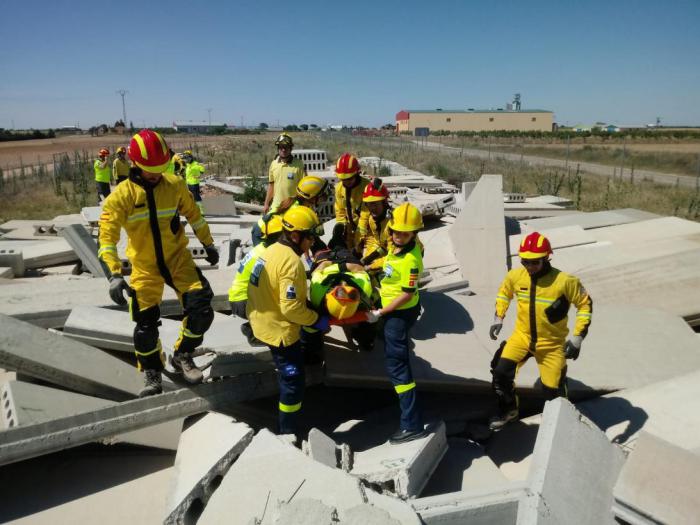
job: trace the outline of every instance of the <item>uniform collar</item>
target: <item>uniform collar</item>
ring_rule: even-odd
[[[416,244],[416,242],[414,238],[413,240],[399,250],[400,251],[394,255],[403,255],[412,251]]]
[[[302,253],[298,246],[294,244],[290,241],[284,236],[282,236],[277,242],[292,249],[297,255],[301,256],[303,254]]]

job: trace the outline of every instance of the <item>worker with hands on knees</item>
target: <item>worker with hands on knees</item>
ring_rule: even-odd
[[[219,257],[208,226],[182,179],[164,172],[170,160],[169,148],[161,135],[145,128],[131,138],[128,154],[135,166],[130,169],[129,179],[121,183],[105,201],[100,219],[99,248],[98,255],[111,272],[110,285],[110,296],[117,304],[126,305],[125,292],[130,298],[130,312],[135,323],[134,344],[138,367],[145,372],[145,385],[138,395],[145,396],[161,393],[164,356],[159,336],[160,316],[160,305],[165,283],[175,291],[183,307],[184,315],[179,337],[175,343],[172,365],[191,384],[202,382],[202,373],[194,364],[192,354],[213,321],[214,313],[211,304],[213,293],[209,284],[193,261],[179,215],[183,214],[206,250],[206,260],[213,265],[217,264]],[[128,238],[126,254],[133,267],[129,285],[122,275],[122,264],[116,249],[122,228],[126,231]]]
[[[420,211],[410,203],[405,203],[394,209],[389,225],[393,246],[391,252],[386,255],[383,267],[383,277],[380,283],[381,308],[371,311],[367,316],[369,322],[376,322],[381,318],[385,322],[383,327],[386,369],[397,394],[401,411],[400,428],[389,440],[393,445],[424,437],[426,433],[417,401],[416,387],[410,364],[409,339],[409,331],[416,321],[420,313],[418,279],[423,269],[422,255],[417,240],[417,232],[424,227]]]
[[[492,386],[498,401],[498,413],[490,419],[490,428],[497,431],[509,422],[518,419],[518,402],[514,381],[518,370],[529,357],[534,357],[539,367],[542,388],[546,399],[550,400],[560,396],[567,397],[566,374],[567,370],[566,359],[578,359],[583,340],[587,334],[591,322],[592,300],[578,278],[552,267],[550,261],[552,250],[549,240],[538,232],[534,232],[524,237],[519,249],[522,267],[509,271],[501,285],[497,296],[495,317],[489,331],[491,339],[496,340],[503,326],[503,321],[511,300],[515,297],[518,303],[516,324],[512,335],[498,350],[492,362]],[[568,338],[568,312],[571,304],[577,311],[573,335]]]

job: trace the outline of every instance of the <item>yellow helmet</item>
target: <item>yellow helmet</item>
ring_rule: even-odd
[[[326,307],[330,316],[336,319],[346,319],[352,317],[356,312],[360,303],[360,294],[357,289],[346,285],[337,285],[325,295]]]
[[[423,222],[421,212],[413,205],[409,203],[404,203],[392,211],[392,217],[389,222],[388,227],[393,230],[403,232],[410,232],[417,231],[423,228]]]
[[[325,191],[328,185],[327,181],[317,176],[305,176],[300,181],[296,189],[297,195],[305,199],[312,199],[321,194]]]
[[[181,154],[184,156],[191,156],[193,155],[191,150],[186,150]]]
[[[117,155],[118,154],[126,154],[126,148],[122,146],[116,150]]]
[[[284,213],[282,220],[284,230],[289,231],[309,232],[315,229],[320,223],[317,215],[312,209],[305,206],[294,206]]]
[[[277,137],[277,138],[275,142],[275,145],[279,147],[280,146],[293,147],[293,142],[292,138],[288,133],[284,132]]]
[[[267,221],[262,229],[262,238],[267,239],[271,235],[281,232],[283,229],[282,217],[276,213]]]

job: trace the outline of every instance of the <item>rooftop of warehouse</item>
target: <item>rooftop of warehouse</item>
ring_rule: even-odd
[[[550,110],[536,109],[532,109],[510,110],[501,108],[493,109],[475,109],[471,108],[465,109],[448,109],[436,108],[438,109],[422,110],[408,109],[403,111],[410,113],[554,113]]]

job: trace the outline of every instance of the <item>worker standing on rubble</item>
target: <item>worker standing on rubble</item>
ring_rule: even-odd
[[[110,297],[119,305],[127,304],[123,292],[131,297],[130,310],[135,323],[134,344],[138,368],[145,371],[145,385],[139,395],[146,396],[161,393],[164,356],[159,338],[160,306],[165,283],[175,291],[183,307],[184,315],[179,337],[175,343],[171,364],[191,384],[202,382],[202,373],[194,364],[192,355],[213,321],[214,313],[211,304],[213,293],[208,282],[194,262],[188,248],[188,242],[179,215],[184,215],[206,250],[206,260],[213,265],[217,264],[219,257],[207,224],[181,178],[163,173],[170,160],[169,148],[161,135],[145,128],[132,137],[127,153],[135,166],[130,169],[129,179],[118,186],[113,194],[106,200],[100,217],[99,256],[107,265],[110,271]],[[117,251],[121,228],[126,230],[128,241],[126,254],[133,267],[129,285],[122,275],[122,264]]]
[[[333,230],[332,240],[328,243],[331,248],[342,246],[353,250],[357,243],[358,229],[361,212],[367,208],[363,204],[363,194],[370,181],[360,176],[360,167],[358,159],[350,153],[345,153],[337,160],[335,173],[339,180],[335,187],[335,203],[334,203],[336,223]]]
[[[413,378],[409,356],[409,331],[416,321],[420,313],[418,279],[423,269],[421,249],[417,243],[417,232],[424,227],[420,211],[410,203],[404,203],[394,210],[388,227],[391,234],[392,248],[385,258],[383,268],[383,276],[380,286],[381,308],[372,311],[368,316],[368,322],[384,321],[383,326],[386,368],[399,399],[401,414],[399,430],[389,439],[390,443],[395,444],[411,441],[426,435],[420,411],[417,403],[416,384]]]
[[[126,159],[126,148],[122,146],[117,149],[116,152],[117,157],[114,159],[112,167],[113,174],[115,175],[117,184],[119,184],[127,179],[130,167],[129,163]]]
[[[283,231],[282,219],[280,215],[273,215],[269,221],[263,224],[262,241],[251,249],[240,262],[232,284],[229,290],[229,301],[233,315],[248,320],[246,310],[248,298],[248,287],[252,271],[259,258],[264,254],[269,246],[277,242]],[[254,337],[250,323],[246,322],[241,327],[241,331],[245,335],[252,346],[264,346],[264,343]]]
[[[302,405],[305,379],[303,350],[300,341],[300,327],[311,326],[315,329],[325,331],[329,326],[329,318],[318,314],[307,306],[307,287],[306,274],[300,256],[309,250],[314,241],[316,228],[319,223],[316,213],[308,207],[298,206],[287,211],[282,218],[284,232],[278,242],[270,246],[263,256],[259,257],[252,269],[248,289],[247,312],[255,337],[267,344],[270,349],[277,369],[280,392],[279,409],[279,434],[295,434]]]
[[[101,204],[102,200],[106,199],[111,193],[110,186],[112,174],[109,164],[109,149],[103,148],[99,150],[98,158],[93,163],[97,193],[97,200],[98,206]]]
[[[205,172],[205,167],[195,159],[190,150],[184,152],[184,158],[186,165],[185,175],[186,179],[186,184],[202,214],[204,213],[200,188],[201,175]]]
[[[592,300],[578,279],[551,266],[550,259],[552,252],[549,240],[536,231],[524,237],[519,249],[522,267],[509,271],[501,285],[497,295],[495,317],[489,333],[492,340],[496,340],[503,326],[503,320],[513,297],[517,297],[518,304],[515,330],[509,339],[500,346],[491,363],[493,379],[492,385],[498,400],[498,413],[490,420],[490,428],[497,431],[509,422],[518,419],[518,400],[515,390],[514,380],[518,370],[530,356],[534,356],[540,371],[541,385],[546,399],[550,400],[560,396],[567,397],[566,374],[567,370],[566,359],[578,359],[582,343],[591,322]],[[568,313],[571,303],[577,308],[576,322],[572,336],[568,339]]]
[[[270,212],[274,213],[284,200],[294,196],[299,182],[306,174],[302,159],[295,159],[292,154],[294,144],[291,136],[286,133],[282,133],[277,137],[275,144],[279,153],[271,163],[268,176],[268,186],[263,209],[263,214]]]

